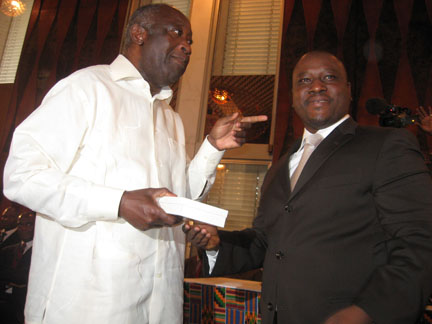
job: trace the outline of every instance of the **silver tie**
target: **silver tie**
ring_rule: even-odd
[[[323,139],[323,138],[320,134],[314,133],[316,134],[311,134],[310,136],[306,137],[304,147],[303,153],[300,160],[298,165],[293,174],[290,181],[291,185],[291,190],[292,192],[300,175],[307,161],[314,150],[320,143]]]

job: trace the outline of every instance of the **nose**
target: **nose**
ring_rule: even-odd
[[[189,55],[191,55],[192,49],[191,50],[191,45],[188,40],[184,38],[181,42],[180,44],[180,48],[184,54]]]
[[[321,93],[327,91],[327,88],[325,84],[319,79],[314,79],[310,85],[309,92],[310,93]]]

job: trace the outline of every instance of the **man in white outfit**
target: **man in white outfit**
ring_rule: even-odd
[[[69,324],[95,324],[182,323],[184,248],[184,235],[179,224],[183,220],[162,211],[155,198],[167,195],[176,195],[196,199],[202,198],[210,188],[215,176],[215,169],[225,149],[241,146],[245,139],[244,129],[254,122],[267,120],[265,116],[258,116],[241,118],[236,114],[219,120],[192,161],[187,163],[183,125],[179,116],[168,104],[173,92],[168,86],[177,81],[186,69],[191,52],[192,36],[190,23],[182,13],[167,5],[150,5],[139,8],[132,16],[128,25],[124,52],[109,65],[93,66],[76,72],[56,84],[45,97],[42,103],[15,131],[9,156],[5,167],[4,194],[9,198],[37,212],[33,252],[25,314],[26,323]]]

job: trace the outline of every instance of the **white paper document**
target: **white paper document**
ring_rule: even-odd
[[[224,227],[225,221],[228,214],[227,210],[216,207],[203,203],[192,200],[187,198],[179,197],[173,197],[166,196],[158,198],[158,202],[161,207],[167,214],[171,214],[180,216],[212,225],[220,227]]]

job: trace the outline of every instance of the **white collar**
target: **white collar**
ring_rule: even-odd
[[[332,125],[322,129],[319,129],[316,133],[321,135],[323,138],[324,139],[337,127],[343,122],[350,117],[348,114],[347,114],[342,117],[342,118]],[[305,128],[304,129],[301,145],[299,149],[300,151],[303,147],[305,142],[306,137],[307,137],[313,134],[310,132]]]
[[[144,83],[146,88],[150,91],[150,86],[148,82],[144,79],[140,73],[132,63],[123,55],[119,54],[115,60],[110,64],[110,70],[112,77],[113,81],[128,80],[142,80]],[[173,90],[167,86],[162,88],[160,92],[153,97],[159,100],[164,100],[172,98]]]

